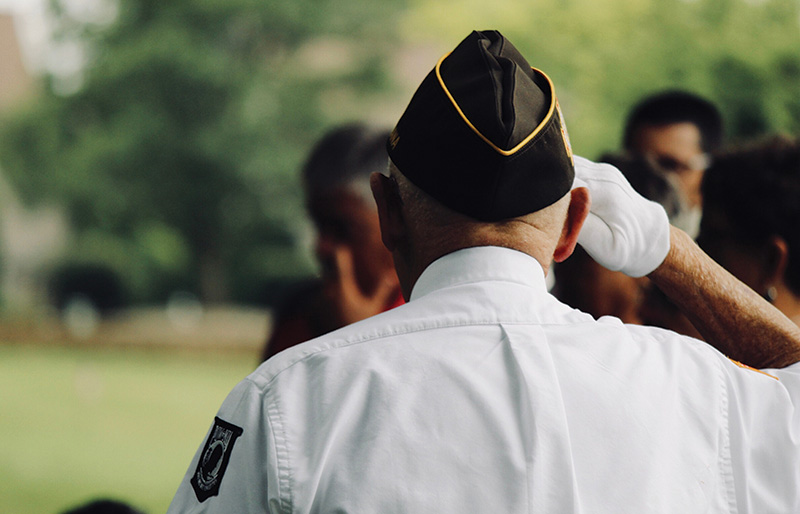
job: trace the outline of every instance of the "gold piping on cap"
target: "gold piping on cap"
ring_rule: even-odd
[[[531,141],[551,119],[555,110],[556,103],[556,99],[554,86],[550,78],[543,72],[533,67],[531,69],[545,77],[550,87],[551,97],[550,107],[547,114],[541,123],[526,137],[517,145],[509,150],[503,150],[481,133],[471,122],[464,113],[446,86],[440,72],[440,67],[442,63],[451,53],[446,53],[437,63],[435,69],[436,75],[440,85],[447,96],[463,120],[471,129],[476,134],[493,149],[500,154],[504,156],[509,156],[514,154]]]

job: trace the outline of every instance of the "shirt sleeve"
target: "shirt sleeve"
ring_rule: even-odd
[[[724,370],[728,394],[728,419],[731,461],[738,511],[749,513],[777,513],[800,512],[800,363],[778,370],[755,370],[731,361],[725,363]]]
[[[281,512],[279,503],[276,499],[270,505],[270,496],[277,496],[275,445],[268,421],[264,415],[264,401],[262,392],[249,379],[245,379],[234,388],[222,404],[203,442],[196,453],[167,512],[171,514],[226,514],[230,513],[259,514]]]

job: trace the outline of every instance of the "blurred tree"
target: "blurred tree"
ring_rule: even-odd
[[[0,150],[5,168],[27,199],[57,198],[67,205],[78,233],[74,260],[103,258],[85,253],[98,245],[84,242],[102,232],[125,247],[115,265],[120,272],[131,272],[130,283],[148,273],[132,273],[144,265],[172,277],[173,286],[193,289],[207,301],[229,300],[231,284],[249,284],[249,292],[234,291],[234,298],[252,294],[252,282],[271,277],[309,273],[309,261],[298,258],[298,220],[304,217],[295,173],[306,150],[338,110],[327,105],[331,92],[347,91],[366,96],[386,86],[383,58],[392,45],[391,19],[399,1],[365,2],[358,0],[295,0],[287,3],[252,0],[109,0],[104,4],[113,15],[109,20],[89,20],[68,0],[51,0],[57,40],[81,46],[88,61],[77,78],[50,77],[46,95],[6,123],[0,136]],[[145,298],[155,290],[133,282],[135,296]],[[338,113],[345,118],[359,113]]]
[[[174,288],[189,288],[210,301],[226,297],[231,286],[235,298],[255,299],[264,280],[308,273],[311,263],[299,249],[304,218],[296,171],[312,143],[332,121],[370,117],[365,106],[391,87],[385,69],[400,32],[408,45],[432,44],[446,52],[471,29],[496,28],[507,34],[531,61],[554,78],[576,152],[591,157],[619,146],[623,121],[630,107],[647,93],[666,88],[682,88],[706,96],[721,106],[734,141],[776,131],[800,132],[800,4],[795,0],[548,0],[533,2],[522,0],[418,0],[406,6],[402,0],[300,0],[280,2],[253,0],[95,0],[113,15],[81,17],[70,0],[52,0],[59,37],[65,42],[80,42],[88,59],[79,81],[54,76],[41,100],[2,125],[0,147],[4,168],[28,199],[51,197],[66,201],[79,232],[71,260],[104,259],[126,274],[126,285],[137,298],[166,295]]]

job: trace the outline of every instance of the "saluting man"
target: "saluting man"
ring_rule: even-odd
[[[168,512],[175,513],[435,512],[440,513],[800,512],[800,329],[714,263],[682,231],[670,227],[663,208],[638,196],[615,168],[573,157],[551,80],[530,65],[500,32],[473,32],[437,64],[420,85],[388,142],[390,173],[371,176],[384,243],[391,252],[407,304],[294,347],[268,360],[230,392],[193,460]],[[637,277],[647,275],[684,309],[711,344],[652,327],[625,325],[612,317],[596,320],[557,301],[546,289],[545,276],[552,261],[566,259],[578,242],[602,265]],[[757,371],[730,360],[725,354],[752,366],[772,369]]]

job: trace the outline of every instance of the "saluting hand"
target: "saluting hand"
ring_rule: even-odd
[[[590,212],[579,235],[578,242],[594,260],[609,270],[620,271],[632,277],[646,276],[653,271],[664,261],[670,248],[670,224],[664,208],[659,204],[645,198],[635,191],[618,169],[609,164],[597,163],[575,156],[575,181],[573,187],[588,187],[591,199]]]

